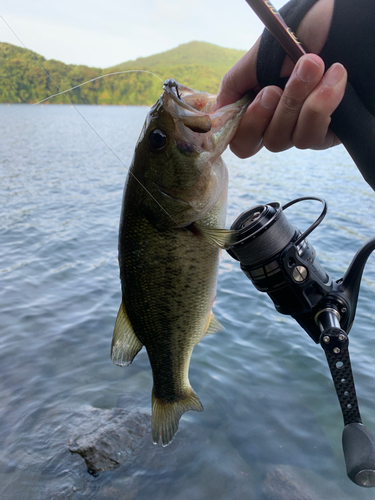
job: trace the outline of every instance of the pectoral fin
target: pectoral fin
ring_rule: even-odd
[[[123,366],[129,365],[133,360],[136,355],[141,349],[143,345],[139,340],[134,332],[133,328],[128,317],[124,304],[121,303],[118,313],[115,325],[112,342],[111,351],[111,359],[116,365]]]
[[[232,244],[236,242],[237,231],[233,230],[225,229],[214,228],[202,225],[196,222],[194,222],[189,228],[199,234],[212,244],[223,249],[225,249]]]

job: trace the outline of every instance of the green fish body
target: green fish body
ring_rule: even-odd
[[[115,364],[129,365],[142,347],[146,347],[153,374],[152,407],[152,437],[156,444],[160,438],[164,447],[170,443],[177,431],[180,417],[188,410],[203,411],[202,404],[189,383],[188,374],[191,355],[194,347],[203,337],[223,328],[211,312],[215,297],[220,248],[230,236],[230,232],[223,230],[225,223],[228,176],[226,167],[220,156],[232,138],[250,100],[249,96],[214,113],[208,112],[216,96],[194,91],[168,80],[164,86],[164,92],[150,111],[137,144],[124,191],[119,236],[119,258],[122,300],[116,322],[112,343],[111,356]]]

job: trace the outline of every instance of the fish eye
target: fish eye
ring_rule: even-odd
[[[157,150],[162,149],[165,145],[167,141],[167,137],[165,133],[159,129],[155,129],[150,133],[149,137],[149,141],[150,145],[152,148]]]

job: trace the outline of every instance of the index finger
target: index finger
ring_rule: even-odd
[[[253,47],[228,71],[223,78],[214,108],[217,109],[226,105],[237,101],[248,91],[258,87],[258,83],[256,73],[257,54],[260,41],[260,37]]]

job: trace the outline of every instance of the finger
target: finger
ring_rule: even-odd
[[[320,57],[314,54],[309,54],[300,58],[289,80],[288,81],[281,99],[273,117],[264,135],[264,145],[270,150],[274,152],[282,151],[293,146],[292,137],[304,102],[320,81],[324,72],[324,62]]]
[[[282,90],[277,87],[270,86],[262,89],[247,110],[242,120],[239,128],[235,136],[230,145],[232,152],[241,158],[247,158],[257,153],[261,148],[263,144],[263,135],[269,124],[282,95]]]
[[[214,110],[237,101],[249,90],[255,89],[258,85],[256,74],[256,64],[258,48],[261,39],[258,39],[254,46],[229,70],[224,77],[222,81],[216,102],[214,105]]]
[[[344,96],[347,79],[347,73],[344,67],[340,64],[336,63],[329,68],[318,85],[312,92],[306,100],[302,108],[292,139],[295,146],[300,149],[314,148],[315,149],[324,149],[340,143],[339,139],[335,135],[329,128],[332,114],[338,106]]]

